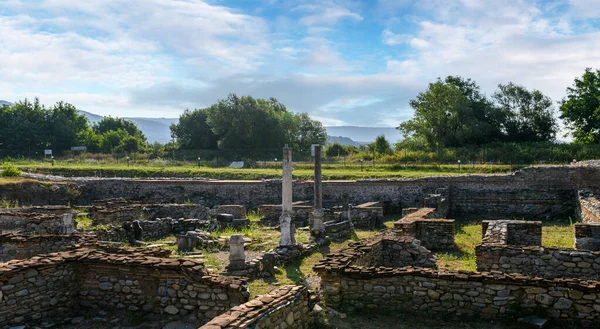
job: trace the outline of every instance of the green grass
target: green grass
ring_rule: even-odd
[[[77,225],[77,229],[82,230],[89,230],[92,226],[92,220],[90,217],[86,216],[80,216],[76,218]]]
[[[216,179],[236,179],[251,180],[275,178],[281,178],[281,170],[278,166],[266,168],[254,168],[204,167],[188,164],[164,166],[150,163],[140,163],[129,166],[125,164],[107,163],[91,163],[67,161],[59,161],[53,166],[47,163],[28,161],[17,162],[18,169],[34,172],[69,176],[73,176],[132,177],[136,178],[155,177],[200,177]],[[323,179],[328,180],[338,180],[372,178],[412,178],[445,175],[458,175],[478,173],[488,174],[503,173],[509,172],[511,166],[503,165],[488,165],[462,166],[460,172],[457,165],[418,165],[380,164],[374,166],[365,164],[361,169],[361,165],[351,164],[346,166],[342,164],[325,164],[322,169]],[[299,164],[294,164],[293,178],[298,179],[312,179],[314,174],[312,164]]]
[[[19,206],[19,201],[17,200],[0,199],[0,208],[18,208]]]
[[[481,225],[480,221],[464,220],[457,220],[455,223],[455,243],[457,247],[456,251],[446,252],[438,252],[434,253],[438,260],[438,266],[440,269],[453,270],[459,270],[476,271],[476,263],[475,246],[481,243]],[[573,248],[574,244],[574,229],[571,222],[563,220],[556,220],[552,221],[542,221],[542,244],[544,247],[565,248]]]

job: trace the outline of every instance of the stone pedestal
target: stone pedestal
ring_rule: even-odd
[[[292,246],[296,244],[294,233],[295,229],[292,223],[292,149],[287,146],[283,148],[282,175],[282,214],[280,218],[280,224],[281,236],[279,246]]]
[[[177,239],[177,243],[178,251],[183,252],[188,251],[192,251],[197,243],[197,239],[198,239],[196,235],[188,234],[184,235],[177,235],[176,237]]]
[[[244,240],[242,235],[232,235],[229,240],[230,252],[229,259],[230,263],[226,269],[230,270],[242,269],[246,267],[246,258],[244,248]]]

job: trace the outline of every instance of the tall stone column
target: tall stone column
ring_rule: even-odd
[[[313,218],[313,225],[311,231],[311,235],[316,238],[325,237],[325,233],[324,216],[322,204],[322,183],[321,160],[321,145],[315,144],[314,145],[314,208],[312,216]]]
[[[292,222],[292,153],[292,149],[286,145],[283,149],[282,170],[282,214],[280,218],[280,224],[281,236],[279,246],[291,246],[296,245],[294,234],[294,228]]]

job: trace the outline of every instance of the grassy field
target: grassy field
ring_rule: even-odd
[[[27,172],[71,176],[133,177],[141,178],[152,177],[199,177],[217,179],[258,179],[281,178],[280,163],[270,163],[260,168],[239,168],[200,166],[189,163],[178,162],[174,163],[132,162],[128,165],[124,163],[105,163],[101,162],[73,160],[69,161],[58,161],[53,165],[48,162],[20,161],[14,162],[19,169]],[[415,165],[389,164],[376,164],[366,163],[362,166],[355,164],[325,164],[322,169],[323,179],[333,180],[371,178],[410,178],[445,175],[480,174],[498,174],[510,172],[514,167],[506,165],[463,165],[459,169],[458,165]],[[294,165],[293,177],[297,179],[312,179],[314,173],[312,164],[299,163]]]

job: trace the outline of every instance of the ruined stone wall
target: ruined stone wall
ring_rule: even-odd
[[[368,267],[377,267],[381,266],[388,267],[418,266],[425,267],[436,267],[436,261],[431,251],[421,246],[420,241],[412,237],[406,236],[399,236],[392,232],[386,231],[367,239],[364,239],[359,242],[350,243],[348,248],[343,249],[338,253],[326,256],[326,262],[338,263],[338,259],[343,259],[342,265],[348,265]]]
[[[77,294],[77,287],[73,283],[75,279],[75,264],[71,263],[49,261],[42,263],[37,263],[37,257],[29,260],[0,263],[0,328],[7,328],[27,323],[29,324],[52,318],[57,318],[71,315],[77,304],[75,298]]]
[[[580,249],[596,251],[600,251],[600,223],[592,224],[583,224],[579,223],[574,225],[575,231],[575,237],[574,244],[576,249]]]
[[[65,250],[83,241],[82,237],[78,235],[32,235],[30,236],[12,233],[5,234],[0,234],[0,262],[5,262],[12,259],[25,259],[36,255]]]
[[[588,326],[600,325],[600,283],[596,281],[587,282],[567,279],[550,280],[513,275],[494,275],[485,273],[447,272],[421,268],[381,268],[347,267],[342,270],[324,266],[318,270],[321,280],[321,286],[324,292],[324,300],[327,305],[342,311],[367,310],[379,311],[384,310],[444,315],[451,314],[470,317],[477,316],[488,318],[511,318],[534,313],[538,314],[543,312],[547,317],[565,320],[577,320]]]
[[[134,220],[144,220],[169,217],[172,218],[183,218],[204,219],[208,218],[209,208],[200,205],[184,204],[134,204],[133,205],[104,208],[98,207],[94,209],[92,220],[94,225],[103,225],[117,223],[121,223]]]
[[[63,223],[63,215],[57,214],[48,214],[12,212],[5,212],[0,209],[0,232],[22,232],[44,234],[54,234],[56,229]]]
[[[579,216],[583,223],[600,223],[600,201],[589,191],[579,191]]]
[[[259,296],[244,304],[237,306],[215,318],[198,329],[219,329],[224,328],[233,329],[237,328],[241,329],[250,328],[273,329],[283,328],[298,329],[307,329],[311,326],[313,319],[309,305],[309,296],[306,287],[289,285],[275,289],[267,294]]]
[[[122,265],[124,264],[114,265],[100,260],[96,262],[87,262],[77,267],[77,276],[79,283],[79,305],[88,308],[140,310],[149,312],[185,315],[193,312],[197,314],[198,318],[207,320],[229,309],[246,301],[238,289],[232,289],[227,286],[219,285],[209,281],[205,282],[201,280],[197,282],[188,280],[181,272],[157,271],[150,266]]]
[[[549,248],[534,246],[480,245],[476,247],[476,255],[477,271],[498,271],[506,273],[519,273],[531,276],[536,276],[546,278],[568,277],[585,279],[600,280],[600,252],[596,252],[584,250]]]
[[[205,321],[233,307],[247,301],[247,285],[243,279],[236,277],[224,277],[209,275],[202,264],[194,260],[183,260],[168,258],[161,258],[140,254],[114,254],[92,249],[78,249],[72,251],[48,254],[24,260],[15,260],[0,264],[0,329],[10,325],[29,324],[53,318],[58,321],[67,314],[75,312],[80,308],[117,309],[133,311],[138,310],[175,315],[195,313],[200,321]]]
[[[208,220],[198,219],[183,219],[157,218],[154,220],[141,220],[139,223],[143,230],[142,237],[143,240],[156,240],[171,235],[184,234],[189,231],[193,231],[197,229],[201,229],[206,230],[215,224]],[[99,240],[116,241],[127,241],[132,232],[127,232],[122,225],[127,224],[132,224],[132,221],[126,221],[120,224],[111,224],[100,227],[94,232],[97,236]]]
[[[383,219],[383,208],[380,202],[368,202],[355,206],[350,209],[350,217],[354,226],[357,227],[364,227],[371,228],[381,224],[381,222]]]
[[[482,244],[489,244],[517,245],[521,246],[542,246],[542,221],[506,220],[495,220],[493,221],[482,221]]]
[[[258,212],[262,217],[260,221],[264,225],[269,225],[274,226],[279,225],[279,219],[282,213],[282,208],[281,204],[277,205],[260,205],[258,208]],[[292,222],[298,227],[304,226],[308,225],[310,217],[313,211],[313,206],[307,205],[296,205],[292,204]]]
[[[440,188],[448,188],[448,216],[452,218],[473,216],[486,219],[511,218],[539,219],[574,216],[579,206],[577,191],[586,188],[593,189],[600,184],[600,167],[546,166],[525,169],[509,175],[477,175],[450,177],[431,177],[414,179],[342,181],[323,181],[323,193],[324,205],[332,201],[339,204],[347,194],[349,203],[356,204],[372,201],[382,202],[385,208],[399,211],[403,208],[424,206],[425,198]],[[277,204],[281,202],[281,180],[249,181],[179,180],[99,179],[82,180],[78,179],[68,183],[76,186],[77,197],[67,197],[67,188],[57,186],[56,195],[48,193],[37,198],[29,198],[30,192],[42,183],[20,185],[18,195],[14,193],[15,187],[8,184],[0,187],[0,197],[12,200],[27,200],[21,204],[65,204],[70,199],[81,204],[88,204],[93,200],[121,197],[149,202],[172,202],[179,203],[189,199],[193,203],[200,203],[210,207],[221,204],[242,204],[249,208],[255,208],[262,204]],[[313,198],[313,183],[309,181],[297,181],[293,184],[295,200],[309,200]]]
[[[435,208],[421,208],[419,210],[408,212],[406,216],[394,223],[394,231],[401,236],[411,236],[420,240],[423,246],[431,250],[445,250],[454,248],[455,224],[455,220],[440,218],[430,218],[436,215]]]
[[[51,214],[55,215],[70,214],[76,215],[76,213],[72,208],[68,206],[54,205],[49,205],[47,206],[34,206],[14,208],[6,208],[2,209],[2,212],[23,213]]]

